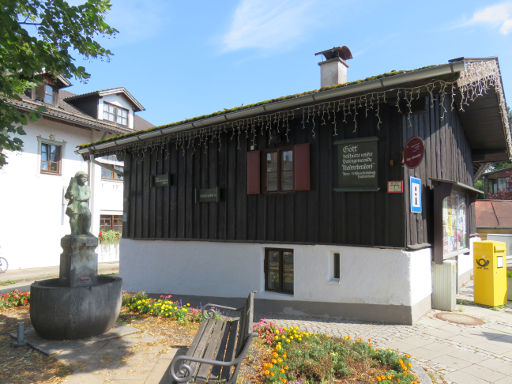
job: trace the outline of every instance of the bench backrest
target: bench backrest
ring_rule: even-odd
[[[238,356],[243,348],[249,336],[252,332],[253,323],[254,303],[254,291],[251,291],[248,297],[244,306],[241,310],[240,318],[238,335],[237,340],[237,345],[236,356]]]

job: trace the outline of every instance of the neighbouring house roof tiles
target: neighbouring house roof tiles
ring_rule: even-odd
[[[476,200],[476,228],[512,228],[512,200]]]
[[[65,101],[72,101],[93,96],[103,97],[103,96],[115,94],[122,94],[135,106],[134,111],[141,111],[146,110],[124,87],[115,87],[117,88],[112,88],[101,90],[93,91],[88,93],[82,94],[73,94],[70,96],[66,97]]]

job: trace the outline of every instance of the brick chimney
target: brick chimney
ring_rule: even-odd
[[[331,49],[315,53],[315,55],[323,54],[326,60],[319,63],[321,70],[321,88],[346,83],[347,81],[347,69],[349,66],[346,62],[346,60],[352,59],[352,55],[348,47],[344,46],[339,47],[335,47]]]

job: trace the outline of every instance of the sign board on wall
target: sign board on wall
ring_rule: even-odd
[[[420,164],[423,159],[424,155],[424,147],[423,140],[416,136],[409,138],[406,144],[403,154],[404,160],[404,164],[409,168],[416,168]]]
[[[352,191],[375,191],[379,190],[378,183],[378,137],[367,137],[354,139],[342,140],[334,142],[337,154],[336,183],[335,191],[349,192]]]
[[[219,202],[220,200],[220,190],[217,186],[216,188],[202,189],[196,189],[196,202],[202,203],[205,202]]]
[[[169,183],[170,178],[170,175],[168,174],[159,174],[153,176],[153,186],[156,187],[165,187],[169,186],[170,182]]]
[[[421,196],[421,180],[417,178],[413,177],[410,177],[410,208],[412,213],[421,213],[422,211]]]

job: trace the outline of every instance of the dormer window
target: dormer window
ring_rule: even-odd
[[[54,92],[53,87],[48,84],[44,84],[44,102],[48,104],[53,104],[54,94]]]
[[[27,96],[36,98],[34,99],[48,104],[54,105],[56,100],[57,92],[56,88],[46,83],[45,83],[35,88],[35,94],[31,91],[25,93]]]
[[[129,125],[128,124],[128,110],[124,108],[105,102],[103,102],[103,119],[125,126]]]

